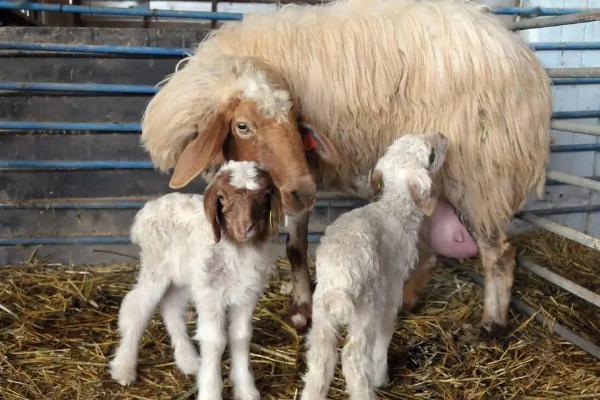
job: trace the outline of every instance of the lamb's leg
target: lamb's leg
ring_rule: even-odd
[[[110,363],[111,374],[112,378],[122,385],[128,385],[136,380],[136,369],[139,343],[146,326],[154,311],[170,283],[168,279],[159,279],[141,276],[139,281],[129,293],[125,296],[120,309],[118,322],[121,339],[114,358]]]
[[[193,374],[197,373],[200,360],[197,351],[188,334],[185,319],[186,308],[189,298],[189,291],[185,288],[172,286],[167,292],[160,305],[161,314],[166,327],[169,333],[174,351],[176,364],[181,371],[186,374]]]
[[[256,301],[252,301],[245,304],[231,306],[230,313],[230,320],[229,333],[231,360],[231,368],[230,377],[233,384],[234,396],[235,400],[256,400],[260,399],[260,395],[255,386],[254,378],[251,370],[249,357],[250,349],[250,343],[252,332],[252,317],[255,307]]]
[[[295,217],[288,217],[288,233],[286,247],[286,253],[291,265],[293,290],[289,308],[291,322],[298,331],[303,331],[307,329],[310,323],[311,315],[311,284],[307,260],[308,248],[308,234],[309,212]]]
[[[386,289],[386,298],[383,307],[383,311],[379,317],[379,329],[376,334],[373,355],[373,383],[375,387],[380,387],[385,385],[389,382],[388,367],[388,353],[389,345],[393,336],[398,309],[403,295],[402,290],[398,290],[402,285],[402,277],[399,272],[389,279]]]
[[[195,300],[198,315],[197,330],[195,338],[199,341],[201,357],[200,367],[197,376],[198,400],[222,400],[222,387],[221,360],[226,344],[226,328],[225,305],[221,303],[219,298],[204,296]]]
[[[313,318],[313,323],[307,339],[308,350],[306,355],[307,363],[307,372],[303,379],[305,382],[305,387],[302,393],[301,400],[325,400],[327,396],[328,390],[335,371],[335,366],[337,362],[337,353],[336,328],[328,318],[326,314],[319,304],[315,303]]]
[[[375,336],[375,330],[379,327],[375,316],[377,313],[375,309],[371,307],[366,307],[358,311],[348,327],[348,336],[346,344],[342,351],[342,368],[350,400],[376,400],[372,376],[372,358]]]
[[[508,309],[511,297],[511,290],[513,282],[513,275],[515,264],[515,248],[509,244],[505,234],[501,234],[495,240],[483,239],[478,240],[478,244],[485,273],[484,308],[482,319],[482,326],[486,331],[494,336],[504,336],[507,324]]]
[[[408,280],[404,283],[402,307],[404,311],[408,312],[412,310],[418,301],[426,286],[432,277],[433,271],[437,261],[437,257],[434,255],[430,255],[425,258],[420,258],[423,260],[411,273]]]

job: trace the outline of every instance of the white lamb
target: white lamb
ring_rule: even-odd
[[[119,330],[122,338],[111,366],[112,377],[124,386],[136,379],[137,350],[142,333],[155,308],[159,305],[164,322],[171,337],[177,366],[186,374],[197,373],[198,399],[209,400],[222,399],[221,359],[227,340],[226,310],[229,310],[229,341],[231,353],[231,378],[234,385],[234,395],[237,400],[253,400],[260,399],[249,364],[249,349],[252,326],[251,319],[256,303],[268,280],[276,259],[278,246],[268,239],[277,231],[280,212],[280,198],[269,175],[252,162],[229,162],[220,169],[204,196],[172,193],[150,202],[137,214],[131,232],[132,240],[141,247],[141,269],[138,282],[123,300],[119,315]],[[197,332],[195,338],[200,342],[201,360],[187,333],[184,315],[189,300],[193,300],[198,314]]]
[[[342,351],[342,367],[351,400],[376,400],[374,389],[388,382],[387,351],[393,333],[397,311],[402,299],[403,284],[418,261],[419,251],[417,245],[420,226],[425,214],[430,216],[436,202],[431,178],[443,164],[448,144],[446,137],[437,134],[407,135],[396,140],[377,163],[371,180],[381,195],[377,201],[343,215],[328,227],[316,253],[317,283],[313,299],[313,325],[308,337],[307,370],[302,400],[320,400],[326,398],[337,360],[336,333],[342,325],[347,327],[347,341]]]

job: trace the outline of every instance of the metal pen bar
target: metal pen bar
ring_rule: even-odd
[[[592,77],[587,78],[585,77],[574,77],[570,78],[553,78],[551,81],[553,85],[595,85],[600,84],[600,78]]]
[[[68,83],[56,83],[34,82],[0,82],[0,91],[37,92],[67,92],[90,93],[125,94],[141,94],[148,95],[157,93],[158,88],[152,85],[134,85],[112,84],[104,84]]]
[[[537,310],[525,303],[516,296],[511,296],[511,305],[521,312],[528,316],[532,316],[543,326],[547,327],[551,332],[555,333],[596,358],[600,359],[600,347],[573,332],[559,323],[555,322],[555,318],[549,318],[543,315],[541,310]],[[450,259],[443,259],[444,263],[450,266],[461,273],[464,274],[480,286],[484,287],[484,279],[479,275],[463,267],[455,261]]]
[[[600,78],[600,68],[594,67],[588,68],[546,68],[545,70],[549,77],[554,78]]]
[[[44,122],[22,121],[0,121],[0,130],[8,130],[5,132],[0,132],[0,134],[14,134],[8,131],[60,131],[91,132],[108,133],[131,134],[139,134],[141,131],[141,124],[137,123],[84,123],[62,122]]]
[[[565,15],[585,12],[595,9],[583,8],[557,8],[535,7],[501,7],[493,10],[494,13],[500,15],[509,15],[532,16],[552,16]]]
[[[529,260],[522,256],[518,256],[518,265],[556,285],[582,299],[600,308],[600,295],[599,295],[576,283],[557,274],[552,271]]]
[[[97,15],[127,16],[148,17],[180,18],[214,20],[225,20],[234,21],[243,19],[243,14],[239,13],[217,12],[184,11],[153,9],[138,7],[129,8],[109,7],[98,7],[62,4],[33,3],[21,1],[17,2],[5,1],[0,1],[0,9],[66,13]]]
[[[78,236],[76,237],[43,237],[21,238],[0,238],[0,246],[26,246],[49,245],[104,245],[131,244],[130,238],[126,236]],[[318,232],[308,233],[308,243],[319,243],[322,233]],[[281,240],[285,240],[287,234],[283,233],[279,236]]]
[[[546,175],[548,178],[558,182],[592,190],[600,191],[600,182],[589,179],[568,174],[556,171],[548,171]]]
[[[580,50],[600,50],[600,42],[539,42],[535,43],[529,43],[530,48],[537,51],[557,51]]]
[[[550,148],[552,153],[576,152],[600,151],[600,143],[591,143],[589,144],[580,144],[558,145],[551,145]]]
[[[596,250],[600,250],[600,239],[594,237],[578,231],[569,227],[565,226],[529,213],[519,213],[517,217],[538,227],[561,236],[572,240]]]
[[[600,136],[600,126],[596,125],[587,125],[568,122],[562,121],[552,121],[550,125],[551,129],[568,132],[578,133],[592,135],[596,136]]]
[[[593,12],[585,12],[574,14],[526,19],[522,19],[509,24],[508,29],[515,31],[520,30],[540,28],[556,26],[591,22],[600,20],[600,11]]]
[[[152,170],[154,165],[149,161],[133,161],[129,160],[125,161],[106,160],[96,161],[89,161],[37,160],[0,160],[0,169],[5,170],[43,170],[47,171],[58,170],[94,170],[111,169],[134,170]]]
[[[583,206],[561,207],[549,208],[537,209],[533,209],[525,210],[524,212],[539,216],[554,215],[574,214],[579,213],[589,213],[600,212],[600,205],[590,205],[588,206]]]
[[[80,44],[76,45],[68,44],[40,43],[14,42],[0,42],[0,50],[4,50],[34,52],[47,52],[70,53],[121,55],[164,57],[172,57],[181,58],[192,54],[194,50],[183,48],[157,47],[131,46],[103,45],[84,45]]]

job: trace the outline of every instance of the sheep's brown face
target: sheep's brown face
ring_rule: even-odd
[[[267,116],[260,110],[255,101],[248,99],[237,99],[228,103],[209,125],[209,129],[202,133],[186,147],[177,164],[171,182],[171,188],[179,188],[184,186],[208,166],[221,163],[225,160],[244,161],[256,161],[270,174],[281,195],[284,214],[293,215],[305,212],[313,207],[316,193],[316,186],[310,172],[297,122],[296,116],[292,111],[288,112],[285,118]]]
[[[205,194],[204,203],[205,212],[212,225],[217,242],[222,236],[238,244],[249,243],[255,244],[264,242],[271,234],[277,234],[280,221],[281,206],[277,189],[266,172],[254,167],[248,167],[251,163],[231,163],[226,165],[223,171],[219,173]]]

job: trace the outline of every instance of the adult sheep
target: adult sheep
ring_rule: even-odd
[[[287,252],[292,264],[294,290],[292,298],[293,321],[300,327],[307,322],[311,297],[306,254],[308,215],[315,189],[306,178],[307,164],[294,118],[299,117],[320,133],[317,145],[327,157],[333,147],[339,154],[338,163],[320,162],[316,176],[323,185],[362,195],[368,172],[391,141],[407,132],[443,132],[449,139],[449,151],[438,186],[474,235],[485,269],[485,294],[482,327],[491,332],[506,326],[514,266],[514,253],[507,241],[505,230],[514,213],[522,207],[533,188],[543,189],[549,144],[548,127],[552,112],[548,78],[528,46],[479,6],[466,1],[437,0],[353,0],[321,6],[287,6],[271,14],[247,15],[241,23],[228,24],[210,34],[183,68],[174,74],[150,103],[144,117],[142,141],[157,167],[164,171],[176,167],[171,187],[181,187],[209,166],[225,159],[256,159],[265,165],[283,192],[283,204],[290,218]],[[245,136],[248,128],[239,114],[254,118],[252,135]],[[251,112],[239,112],[240,104]]]

